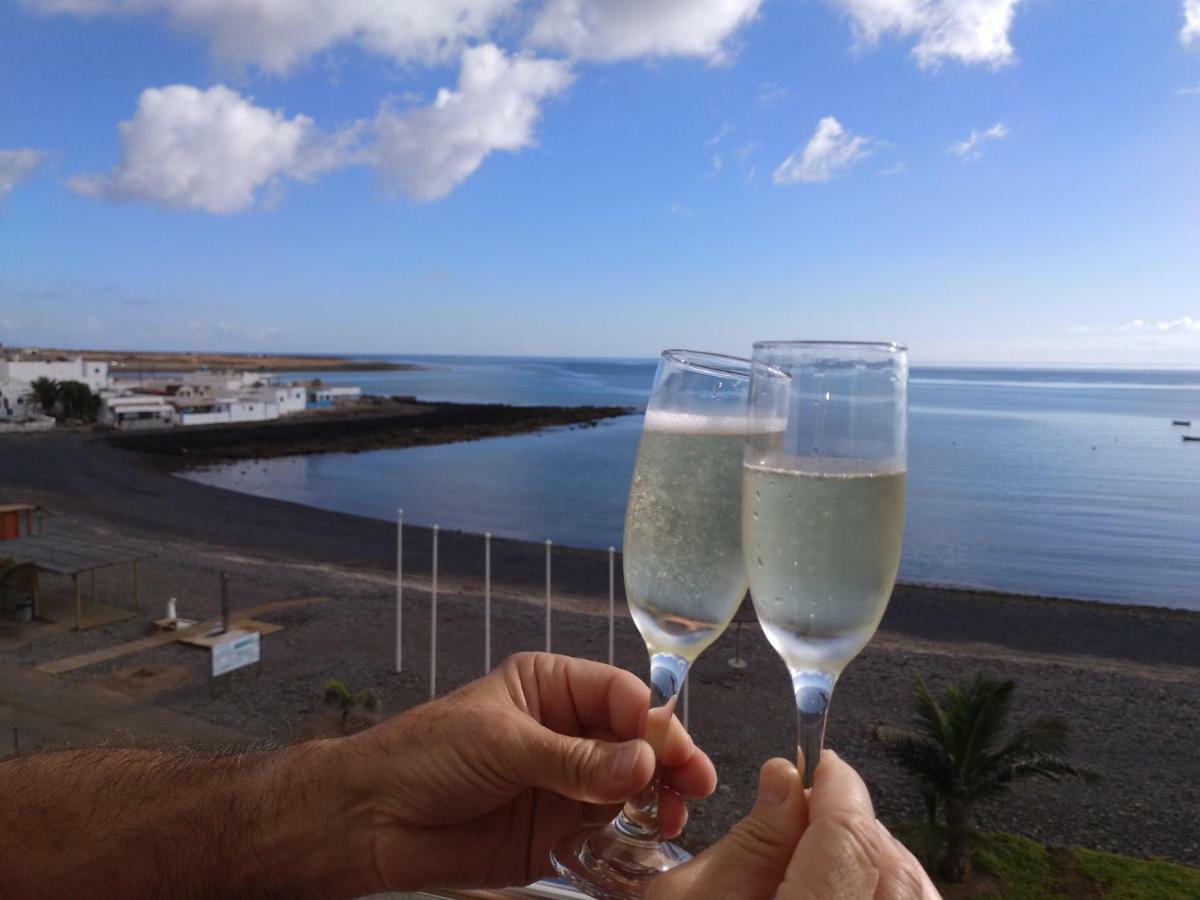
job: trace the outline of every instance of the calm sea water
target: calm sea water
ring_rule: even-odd
[[[1200,443],[1185,443],[1171,419],[1193,419],[1192,433],[1200,434],[1200,372],[955,369],[915,369],[911,378],[909,496],[901,577],[907,580],[1200,610]],[[185,476],[211,485],[389,520],[401,506],[408,522],[586,547],[620,546],[626,495],[640,428],[640,416],[629,416],[596,427],[424,448],[297,457],[219,466]],[[327,383],[361,384],[368,394],[415,394],[422,399],[537,404],[644,404],[655,369],[652,360],[617,360],[403,357],[428,367],[421,371],[324,375]]]

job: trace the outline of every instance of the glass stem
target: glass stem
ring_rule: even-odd
[[[829,705],[837,676],[818,672],[792,672],[792,678],[797,710],[798,731],[797,750],[798,757],[797,765],[802,771],[804,788],[812,788],[814,776],[820,757]]]
[[[677,655],[666,653],[655,653],[651,655],[650,706],[644,738],[651,746],[657,760],[661,758],[677,700],[689,670],[689,661]],[[630,835],[645,840],[661,840],[658,809],[661,765],[656,762],[655,772],[649,783],[633,798],[627,802],[615,822],[616,827]]]

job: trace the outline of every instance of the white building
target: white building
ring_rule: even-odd
[[[183,426],[188,426],[260,421],[265,421],[278,418],[280,414],[278,402],[250,397],[244,398],[233,397],[184,399],[172,397],[170,402],[174,409],[174,421]]]
[[[97,418],[99,422],[124,430],[130,430],[168,426],[174,423],[175,409],[163,396],[142,394],[131,394],[104,398]]]
[[[302,411],[306,408],[308,400],[308,389],[302,385],[272,385],[245,392],[240,396],[244,400],[259,400],[277,405],[280,415],[288,415]]]
[[[86,384],[93,392],[98,393],[109,384],[108,362],[84,360],[81,356],[70,359],[48,360],[20,360],[0,359],[0,383],[15,383],[28,385],[39,378],[43,377],[62,382],[67,381],[74,381]]]
[[[345,402],[359,399],[361,395],[361,388],[356,386],[321,386],[308,388],[308,406],[313,407],[329,407],[338,402]]]

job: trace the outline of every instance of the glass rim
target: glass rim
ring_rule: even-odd
[[[908,347],[904,343],[889,341],[849,341],[827,340],[769,340],[753,342],[753,348],[756,352],[761,349],[798,348],[817,348],[821,347],[883,350],[894,353],[900,352],[907,353]]]
[[[754,362],[749,359],[706,351],[697,351],[678,348],[663,350],[659,358],[668,360],[677,365],[707,375],[744,378],[748,379]],[[744,371],[719,364],[724,363],[744,363]]]

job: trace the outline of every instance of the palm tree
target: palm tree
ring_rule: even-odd
[[[43,376],[34,380],[31,384],[31,389],[43,411],[48,415],[53,415],[55,407],[60,397],[61,386],[58,381]]]
[[[1065,758],[1068,742],[1069,722],[1055,717],[1037,717],[1004,738],[1016,688],[1014,680],[999,681],[978,672],[970,681],[948,687],[939,700],[933,697],[923,679],[917,675],[914,699],[915,729],[879,725],[874,733],[888,751],[920,783],[930,830],[944,834],[944,853],[937,868],[943,877],[958,884],[971,878],[970,846],[980,838],[972,826],[972,807],[978,802],[1004,793],[1016,781],[1037,776],[1055,781],[1065,777],[1078,777],[1090,783],[1100,779],[1094,772],[1075,766]]]
[[[379,710],[379,702],[377,697],[369,691],[352,692],[344,681],[337,679],[331,679],[324,684],[324,701],[327,705],[332,706],[340,712],[342,728],[346,727],[349,721],[349,717],[356,707],[360,707],[371,714]]]

